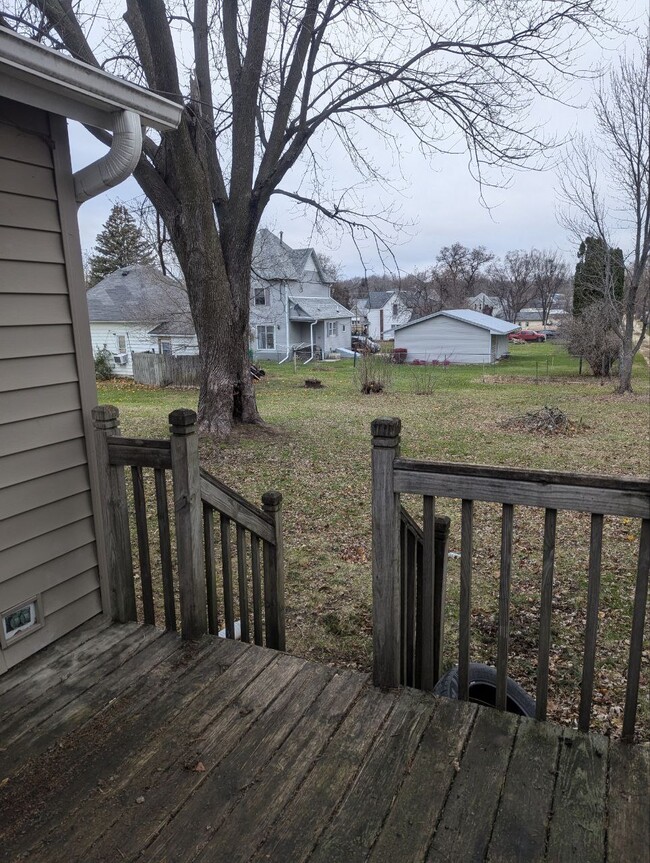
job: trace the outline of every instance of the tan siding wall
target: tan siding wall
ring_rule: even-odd
[[[57,196],[57,179],[49,143],[52,136],[47,114],[0,100],[0,117],[11,117],[12,123],[0,123],[0,406],[0,612],[40,595],[45,626],[11,643],[0,654],[0,673],[101,611],[93,519],[73,326]]]
[[[76,382],[71,382],[19,390],[3,393],[2,398],[3,412],[5,416],[10,417],[15,421],[40,416],[46,416],[59,411],[66,411],[80,408],[79,390]],[[0,424],[3,418],[0,414]]]

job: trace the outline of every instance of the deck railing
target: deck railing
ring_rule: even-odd
[[[170,413],[170,440],[130,439],[120,436],[118,408],[99,405],[93,413],[100,482],[104,492],[103,527],[113,619],[123,622],[138,619],[133,562],[131,520],[135,527],[144,623],[157,624],[152,557],[148,517],[154,518],[154,510],[147,508],[145,469],[153,470],[157,535],[155,554],[162,590],[165,629],[177,630],[176,595],[177,586],[181,634],[186,638],[198,638],[207,632],[218,634],[221,622],[220,596],[223,604],[225,636],[285,650],[284,577],[281,494],[267,491],[263,496],[261,510],[199,467],[196,413],[183,408]],[[170,514],[167,474],[172,476],[173,519]],[[132,495],[128,495],[125,468],[130,467]],[[239,633],[236,629],[235,608],[239,611]],[[221,550],[219,563],[214,554],[219,543]],[[235,553],[232,542],[233,526],[235,531]],[[237,571],[236,588],[232,574]]]
[[[373,587],[374,683],[384,687],[397,686],[403,679],[403,624],[402,595],[404,581],[399,538],[403,519],[400,494],[422,495],[424,517],[423,548],[432,550],[436,497],[461,499],[461,537],[458,665],[459,697],[467,701],[469,689],[470,637],[474,501],[501,503],[500,568],[498,611],[496,704],[501,711],[506,707],[514,505],[541,507],[546,512],[541,570],[540,629],[537,661],[536,716],[544,721],[547,710],[557,512],[565,509],[591,514],[586,617],[578,726],[583,731],[589,730],[593,693],[598,625],[603,522],[604,516],[611,515],[641,520],[640,539],[631,627],[622,737],[631,741],[635,729],[650,566],[650,481],[461,464],[424,462],[399,457],[400,419],[384,418],[373,421]],[[434,645],[442,639],[442,608],[429,617],[438,629],[423,635],[434,675],[421,681],[422,688],[431,688],[440,669],[433,661]],[[436,575],[439,555],[423,552],[423,566],[430,584],[438,585],[438,596],[444,598],[444,579]]]

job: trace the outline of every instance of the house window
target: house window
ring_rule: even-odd
[[[338,336],[338,323],[335,321],[327,321],[327,336],[329,337]]]
[[[126,335],[117,335],[118,354],[123,354],[127,352]]]
[[[172,347],[171,338],[158,338],[159,352],[161,354],[172,354]]]
[[[274,337],[274,325],[261,325],[257,327],[257,346],[259,350],[271,350],[275,348]]]
[[[264,287],[255,287],[254,290],[254,306],[262,306],[269,305],[269,299],[268,288]]]
[[[392,305],[392,315],[394,318],[397,317],[398,313],[398,304],[394,303]]]

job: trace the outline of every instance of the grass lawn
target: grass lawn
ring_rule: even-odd
[[[614,396],[612,383],[577,375],[578,364],[561,346],[550,343],[513,346],[511,358],[491,367],[392,367],[393,379],[386,393],[361,396],[352,361],[293,367],[267,364],[265,377],[257,386],[259,409],[269,428],[238,430],[227,443],[201,441],[203,465],[255,503],[266,489],[277,489],[284,494],[288,650],[301,656],[367,670],[371,663],[370,494],[370,421],[380,415],[399,416],[403,422],[402,453],[411,457],[620,475],[648,476],[650,465],[648,368],[640,356],[635,364],[634,396]],[[630,618],[640,524],[607,517],[605,526],[597,680],[595,690],[594,727],[615,733],[621,726]],[[549,715],[557,719],[572,722],[577,712],[584,627],[589,517],[562,512],[558,524]],[[534,696],[543,520],[542,510],[515,509],[510,674]],[[495,663],[499,552],[499,506],[476,504],[472,660]],[[156,390],[118,381],[99,384],[99,400],[119,406],[125,436],[167,437],[167,414],[176,407],[196,407],[196,390]],[[569,436],[548,436],[504,429],[501,421],[546,405],[560,408],[585,427]],[[450,558],[448,574],[446,664],[453,665],[456,648],[459,562]],[[436,509],[452,517],[451,550],[459,549],[460,502],[440,500]],[[641,697],[642,736],[650,740],[650,708],[647,697]],[[645,650],[641,693],[648,692],[650,653]],[[306,377],[320,377],[324,389],[304,389]],[[421,500],[404,501],[414,516],[419,516]]]

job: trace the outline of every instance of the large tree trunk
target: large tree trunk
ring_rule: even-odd
[[[633,317],[627,314],[624,323],[624,329],[619,358],[619,382],[616,391],[620,394],[632,392],[632,386],[631,382],[633,363],[635,353],[634,349],[633,340],[634,335],[633,328]]]
[[[249,301],[254,228],[242,231],[228,246],[229,267],[225,256],[223,239],[217,227],[210,185],[203,166],[193,147],[188,129],[182,122],[178,130],[166,134],[158,169],[167,187],[162,191],[146,172],[136,172],[137,179],[165,222],[185,280],[201,361],[201,377],[198,414],[200,431],[226,438],[235,423],[261,423],[257,410],[248,357],[249,339]]]

